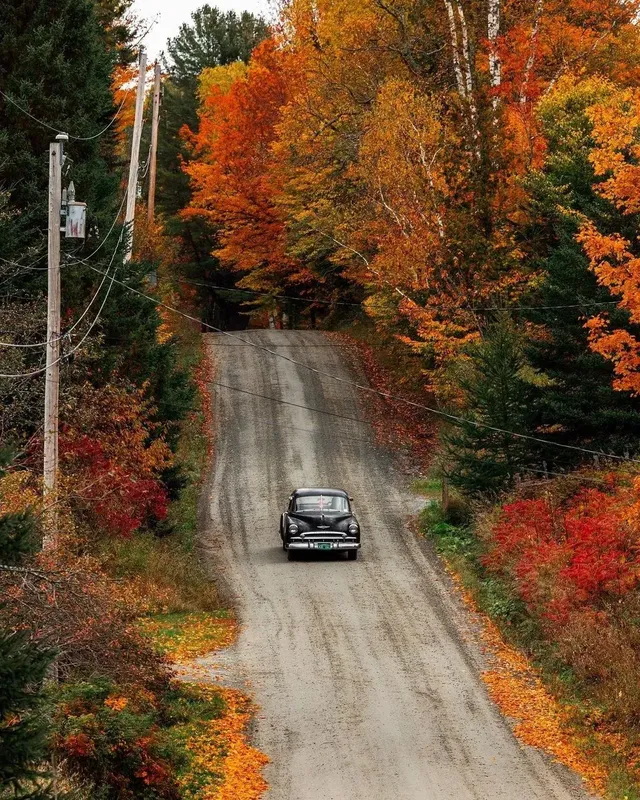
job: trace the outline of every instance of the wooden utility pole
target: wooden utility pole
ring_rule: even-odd
[[[44,416],[44,463],[43,480],[45,508],[49,507],[46,517],[46,531],[43,543],[43,548],[54,548],[57,543],[57,521],[56,502],[58,463],[58,411],[59,389],[60,337],[60,240],[63,144],[68,138],[67,134],[58,134],[55,142],[50,143],[49,158],[48,229],[48,297],[45,397]]]
[[[140,145],[145,87],[146,69],[146,52],[141,47],[139,59],[139,76],[137,90],[134,126],[132,140],[125,220],[125,224],[128,228],[129,240],[124,259],[125,263],[130,261],[132,255],[135,208],[137,193],[138,172]]]
[[[450,498],[449,489],[449,482],[447,477],[443,475],[442,480],[442,509],[445,515],[446,515],[449,509]]]
[[[161,85],[161,75],[160,64],[156,61],[155,65],[154,80],[151,141],[150,164],[148,198],[148,220],[150,223],[154,221],[155,207],[156,171],[159,114]]]

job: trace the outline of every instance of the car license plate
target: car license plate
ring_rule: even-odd
[[[332,549],[332,545],[329,543],[318,543],[317,547],[320,549],[324,550],[328,550]]]

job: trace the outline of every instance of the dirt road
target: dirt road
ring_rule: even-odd
[[[210,525],[204,544],[212,562],[223,565],[219,577],[235,597],[243,628],[236,647],[216,659],[234,682],[248,681],[261,710],[256,723],[254,743],[272,759],[265,773],[270,785],[269,800],[562,800],[585,797],[575,777],[515,740],[509,727],[488,698],[479,677],[482,661],[466,611],[460,606],[428,545],[417,541],[404,524],[415,498],[406,491],[387,454],[375,445],[369,426],[217,387],[216,394],[217,446],[209,500]],[[316,485],[346,487],[354,497],[363,532],[363,548],[358,562],[326,557],[287,562],[278,537],[279,515],[292,488]],[[217,363],[216,381],[288,402],[353,417],[363,417],[356,391],[218,334],[208,338]],[[252,331],[241,335],[326,371],[345,377],[351,376],[340,349],[320,332]]]

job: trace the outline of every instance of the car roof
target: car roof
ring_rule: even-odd
[[[321,488],[299,488],[293,492],[293,496],[302,496],[317,495],[317,494],[349,497],[348,496],[347,492],[341,489]]]

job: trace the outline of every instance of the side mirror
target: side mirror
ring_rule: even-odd
[[[350,496],[348,497],[350,498],[348,498],[350,502],[354,502],[354,498]]]

